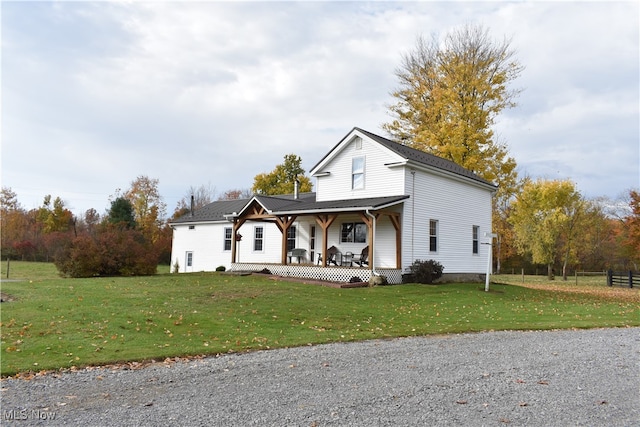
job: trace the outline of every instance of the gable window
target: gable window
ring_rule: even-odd
[[[479,226],[473,226],[472,229],[472,253],[474,254],[478,254],[479,252],[479,242],[478,238],[479,232]]]
[[[364,189],[364,181],[365,157],[356,157],[352,159],[352,189]]]
[[[232,247],[232,228],[230,227],[225,227],[224,230],[224,250],[226,251],[230,251]]]
[[[190,230],[194,230],[195,229],[195,225],[189,225],[188,229]]]
[[[438,229],[438,221],[433,219],[429,221],[429,248],[430,252],[435,252],[437,251]]]
[[[296,247],[296,226],[292,226],[288,229],[287,234],[287,251],[290,251]]]
[[[362,148],[362,138],[358,137],[356,137],[355,140],[355,149],[357,150],[361,150]]]
[[[354,223],[343,223],[341,231],[341,243],[365,243],[367,235],[367,227],[364,223],[360,222],[356,222]]]
[[[258,226],[254,228],[254,245],[253,247],[254,251],[262,251],[263,249],[264,230],[262,226]]]

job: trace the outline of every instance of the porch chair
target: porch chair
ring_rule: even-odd
[[[335,246],[331,246],[327,251],[327,265],[333,264],[337,266],[338,264],[338,258],[341,258],[341,254],[339,250]],[[322,253],[318,254],[318,259],[317,264],[319,265],[323,265],[322,260]]]
[[[359,256],[354,256],[353,261],[353,263],[357,264],[361,267],[362,267],[369,264],[368,261],[369,247],[365,246]]]
[[[290,251],[289,250],[288,256],[289,262],[290,264],[293,257],[297,258],[298,264],[300,264],[302,258],[303,260],[306,256],[306,249],[299,248],[295,248]]]

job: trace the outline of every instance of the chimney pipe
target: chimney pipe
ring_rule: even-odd
[[[299,182],[297,178],[296,178],[294,182],[294,199],[298,199],[299,186]]]
[[[192,193],[191,198],[190,213],[193,218],[194,215],[194,204],[195,204],[194,200],[194,196]]]

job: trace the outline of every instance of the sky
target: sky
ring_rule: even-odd
[[[494,130],[516,161],[520,176],[553,179],[571,179],[584,196],[617,198],[640,185],[639,90],[639,1],[628,2],[212,2],[166,1],[86,2],[1,2],[1,184],[17,193],[20,204],[28,210],[41,206],[44,196],[60,197],[77,216],[92,208],[103,214],[117,189],[126,190],[139,175],[157,179],[169,216],[191,187],[210,186],[219,195],[230,189],[250,189],[257,174],[271,171],[289,154],[299,155],[307,172],[355,126],[387,137],[381,126],[393,119],[387,109],[394,101],[390,93],[399,86],[395,73],[403,56],[415,47],[417,36],[441,35],[467,24],[484,26],[498,43],[507,38],[524,70],[510,88],[521,90],[516,107],[499,114]]]

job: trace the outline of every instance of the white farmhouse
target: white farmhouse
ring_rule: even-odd
[[[484,276],[490,247],[484,233],[491,233],[492,197],[496,190],[495,186],[455,163],[402,145],[355,127],[309,171],[315,179],[315,192],[277,196],[256,195],[249,199],[214,202],[173,221],[172,272],[176,266],[179,272],[213,271],[220,266],[233,271],[260,271],[264,269],[278,275],[346,282],[355,277],[367,282],[372,275],[384,275],[390,283],[400,283],[409,266],[416,260],[436,260],[444,266],[444,280],[479,280]]]

